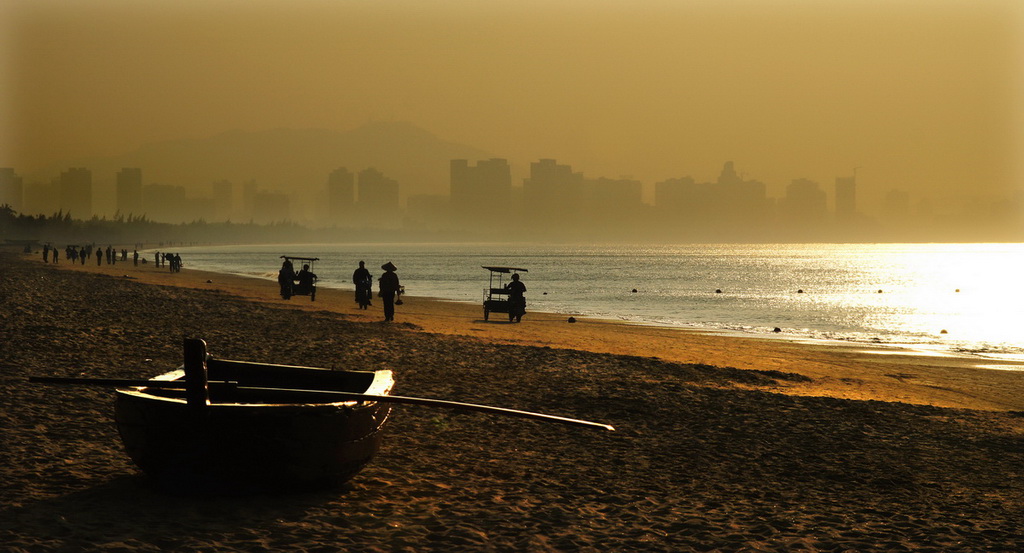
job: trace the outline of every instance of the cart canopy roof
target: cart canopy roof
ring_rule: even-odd
[[[504,273],[517,272],[528,272],[528,270],[524,268],[520,268],[501,266],[481,266],[485,269],[494,272]]]
[[[316,257],[308,257],[290,256],[282,255],[281,258],[289,260],[315,261],[320,259]]]

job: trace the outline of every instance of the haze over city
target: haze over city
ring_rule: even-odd
[[[355,174],[374,167],[399,184],[403,206],[413,196],[449,194],[453,185],[449,161],[464,158],[472,165],[492,157],[508,160],[512,188],[519,191],[540,160],[553,160],[588,178],[639,184],[644,203],[655,205],[657,183],[690,178],[696,183],[720,182],[726,162],[733,162],[738,180],[760,182],[768,199],[783,198],[794,181],[819,183],[833,210],[835,179],[856,177],[856,210],[876,217],[897,192],[912,207],[926,200],[932,213],[976,203],[982,219],[993,204],[1017,211],[1005,221],[1020,225],[1024,76],[1024,6],[1013,0],[952,1],[840,2],[552,2],[187,2],[172,3],[13,1],[0,8],[4,100],[0,100],[0,167],[13,168],[27,188],[52,181],[73,166],[91,170],[97,215],[114,215],[114,175],[124,167],[140,167],[143,183],[198,188],[223,180],[303,196],[310,205],[321,204],[330,172],[342,167]],[[229,165],[218,155],[189,155],[158,163],[146,152],[201,151],[235,138],[289,132],[304,133],[299,152],[269,149]],[[308,153],[318,131],[327,142],[384,124],[403,128],[377,150],[356,155],[352,145],[338,147],[336,164]],[[411,136],[430,135],[432,158],[417,159]]]

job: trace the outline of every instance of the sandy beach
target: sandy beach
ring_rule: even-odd
[[[148,265],[49,265],[13,252],[0,252],[0,384],[5,400],[0,413],[0,550],[12,551],[1019,551],[1024,541],[1024,371],[984,369],[985,359],[927,356],[838,344],[807,344],[584,319],[570,325],[564,315],[528,313],[521,324],[484,320],[479,306],[406,296],[394,323],[383,323],[379,304],[360,312],[350,291],[320,289],[315,303],[304,297],[281,300],[274,282],[195,271],[170,272]],[[125,456],[112,419],[113,393],[107,389],[29,385],[28,375],[142,378],[165,372],[181,363],[180,341],[185,337],[204,337],[215,356],[263,362],[395,371],[398,394],[482,403],[604,422],[618,430],[605,432],[476,414],[399,406],[377,459],[340,490],[238,497],[175,495],[154,489]]]

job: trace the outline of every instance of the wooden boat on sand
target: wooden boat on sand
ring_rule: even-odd
[[[127,453],[143,471],[165,489],[188,491],[240,491],[334,487],[354,477],[377,453],[393,403],[473,411],[614,431],[610,425],[553,415],[490,406],[433,399],[390,395],[395,382],[391,371],[350,371],[216,359],[208,354],[203,339],[185,339],[183,368],[145,380],[31,376],[29,380],[36,383],[116,386],[115,421]]]
[[[377,452],[392,406],[381,401],[352,399],[334,392],[380,395],[389,395],[394,383],[391,371],[345,371],[222,360],[207,356],[203,340],[186,340],[186,363],[182,369],[155,377],[144,385],[116,389],[115,420],[128,455],[147,474],[162,485],[213,488],[287,488],[333,486],[345,482],[361,470]],[[173,386],[184,379],[185,386]]]

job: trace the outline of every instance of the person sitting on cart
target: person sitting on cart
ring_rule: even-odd
[[[520,281],[520,277],[518,273],[514,273],[511,277],[512,280],[504,287],[509,293],[509,322],[521,322],[522,317],[525,313],[526,302],[525,297],[526,288],[525,284]]]
[[[309,264],[304,264],[302,268],[295,277],[298,282],[299,289],[308,294],[313,288],[314,283],[318,277],[309,270]]]

